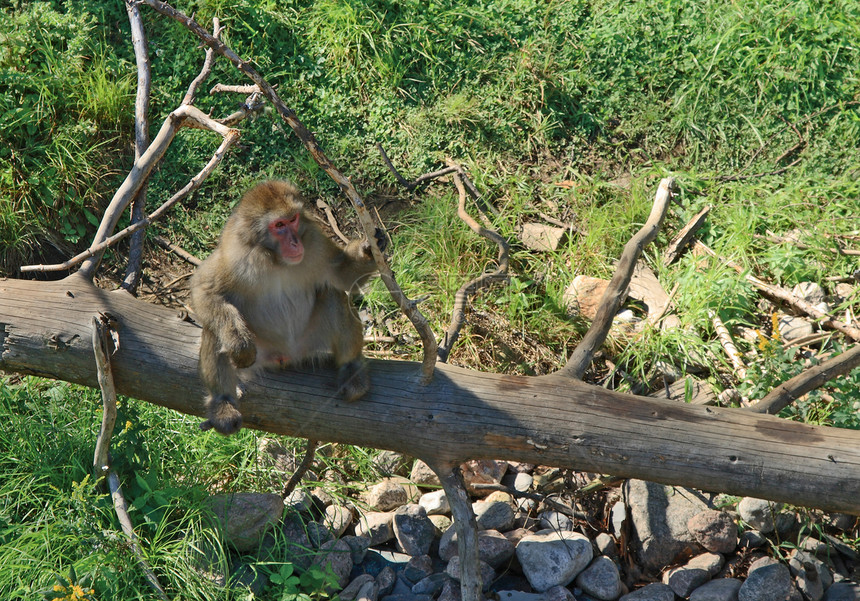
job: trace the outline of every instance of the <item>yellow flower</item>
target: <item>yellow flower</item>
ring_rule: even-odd
[[[777,313],[773,311],[772,316],[772,320],[773,340],[777,342],[781,341],[781,336],[779,328],[779,317]]]
[[[65,591],[65,587],[59,584],[55,584],[53,587],[53,591],[58,592],[63,592]]]

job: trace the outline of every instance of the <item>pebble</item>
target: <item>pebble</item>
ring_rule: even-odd
[[[613,601],[621,595],[621,581],[618,569],[614,562],[609,558],[604,556],[598,556],[581,572],[577,576],[575,580],[576,586],[583,590],[586,594],[603,601]]]
[[[689,595],[689,601],[736,601],[738,598],[738,592],[742,584],[740,580],[733,578],[724,578],[709,581],[696,589]]]
[[[738,504],[737,508],[741,518],[745,522],[751,527],[765,534],[769,533],[774,531],[774,511],[778,511],[781,506],[770,501],[748,497],[744,497]]]
[[[738,601],[785,601],[792,589],[792,579],[788,568],[784,565],[774,561],[769,556],[763,560],[771,560],[767,562],[759,561],[750,566],[750,572],[738,591]],[[760,566],[755,565],[760,562],[764,564]]]
[[[582,534],[566,531],[557,532],[543,531],[524,537],[517,545],[515,551],[524,574],[533,588],[541,593],[555,586],[567,586],[593,559],[593,550],[590,540]]]
[[[687,523],[688,530],[706,550],[718,553],[730,553],[737,547],[738,539],[737,527],[731,516],[724,512],[713,510],[705,510],[693,516]]]
[[[671,587],[662,583],[652,583],[622,596],[618,601],[675,601],[675,594]]]

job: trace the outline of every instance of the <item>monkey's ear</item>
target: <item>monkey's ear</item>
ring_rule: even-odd
[[[381,252],[385,252],[388,245],[388,239],[384,231],[380,228],[376,228],[374,233],[374,237]]]

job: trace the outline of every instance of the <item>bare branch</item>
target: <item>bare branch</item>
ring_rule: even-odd
[[[671,200],[671,190],[674,185],[674,178],[664,178],[660,183],[649,217],[644,226],[627,243],[609,285],[604,293],[596,316],[588,331],[571,355],[566,365],[556,373],[568,377],[581,379],[592,360],[593,355],[606,339],[614,317],[623,301],[637,261],[644,247],[656,237]]]
[[[458,543],[458,552],[460,563],[460,580],[462,601],[481,601],[482,583],[478,547],[477,525],[471,502],[468,495],[462,473],[458,464],[451,464],[425,459],[428,465],[439,478],[450,506]]]
[[[860,344],[856,344],[847,351],[803,372],[797,376],[777,386],[757,403],[751,406],[749,410],[760,413],[775,414],[805,394],[820,387],[829,381],[837,377],[848,373],[860,364]]]
[[[716,312],[711,311],[710,316],[719,340],[723,348],[730,360],[735,374],[740,381],[746,379],[746,367],[731,337],[730,333],[724,323]]]
[[[139,159],[149,145],[149,122],[148,118],[151,83],[151,75],[146,36],[138,5],[134,2],[126,0],[126,9],[130,24],[137,69],[137,89],[135,105],[135,160]],[[144,237],[143,229],[131,236],[129,251],[129,259],[122,287],[134,295],[140,282],[143,253]],[[133,224],[144,216],[146,208],[147,185],[145,181],[133,200],[130,220]]]
[[[422,378],[425,383],[431,380],[435,365],[437,343],[428,322],[418,309],[416,303],[407,297],[397,283],[384,255],[378,246],[374,234],[377,228],[364,202],[348,178],[339,171],[325,154],[314,136],[297,117],[294,111],[287,106],[268,82],[248,63],[222,42],[211,35],[191,18],[178,11],[168,4],[157,0],[143,0],[154,10],[181,23],[217,53],[229,59],[235,66],[255,83],[324,171],[335,181],[354,207],[369,244],[382,279],[396,303],[417,329],[424,347],[424,355],[422,365]]]
[[[187,262],[195,266],[202,264],[202,261],[182,248],[172,243],[164,237],[155,235],[157,236],[153,236],[153,240],[158,246],[175,254]]]
[[[318,444],[317,440],[308,439],[306,442],[305,454],[303,459],[286,484],[281,496],[285,498],[289,496],[310,468],[312,464]]]
[[[101,391],[103,404],[103,421],[97,442],[94,460],[94,467],[98,477],[106,476],[117,516],[123,531],[129,539],[130,545],[148,583],[160,599],[167,601],[168,598],[151,567],[146,560],[141,550],[128,513],[128,507],[121,489],[118,477],[108,464],[108,449],[116,419],[116,391],[111,368],[108,335],[109,327],[103,314],[92,318],[92,345],[95,358],[98,383]]]
[[[181,103],[183,105],[189,105],[193,103],[199,86],[207,79],[211,73],[215,58],[215,53],[212,48],[207,48],[205,55],[204,64],[199,74],[191,83]],[[215,39],[219,39],[222,31],[217,17],[213,19],[213,31],[212,35]]]
[[[506,279],[509,265],[509,247],[507,241],[497,232],[482,227],[467,213],[465,207],[466,193],[460,174],[455,174],[454,182],[459,194],[458,215],[475,233],[496,243],[500,249],[497,260],[498,268],[492,272],[485,273],[461,286],[455,295],[454,308],[451,322],[443,337],[443,341],[437,350],[439,361],[446,362],[451,350],[459,337],[459,333],[465,320],[465,310],[469,297],[482,287],[492,282]]]
[[[217,83],[210,89],[209,94],[213,95],[217,93],[231,93],[252,94],[261,92],[260,88],[256,84],[246,85],[230,85]]]
[[[457,172],[459,168],[450,166],[436,171],[424,174],[418,177],[411,182],[402,177],[402,176],[394,166],[388,156],[381,144],[377,143],[377,148],[380,153],[383,160],[388,168],[397,180],[399,184],[408,190],[412,191],[422,184],[426,183],[434,179],[448,174]]]
[[[152,213],[144,219],[129,226],[63,263],[50,265],[36,265],[24,266],[19,269],[23,272],[36,272],[59,271],[70,268],[89,258],[99,256],[109,247],[130,234],[146,227],[159,217],[174,204],[183,199],[199,187],[223,159],[227,151],[239,138],[239,130],[227,129],[227,133],[223,141],[205,167],[184,187]],[[155,143],[159,143],[157,137]]]

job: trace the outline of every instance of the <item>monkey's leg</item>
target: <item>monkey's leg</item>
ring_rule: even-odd
[[[225,435],[233,434],[241,428],[242,422],[242,416],[238,409],[238,399],[236,398],[237,380],[236,370],[227,355],[220,350],[217,338],[209,329],[203,328],[202,332],[199,362],[199,369],[201,378],[209,392],[206,401],[207,415],[208,419],[201,424],[201,429],[206,430],[213,428],[218,432]]]
[[[310,325],[316,330],[316,335],[324,337],[324,342],[331,351],[338,370],[338,393],[346,400],[351,402],[360,399],[369,391],[370,381],[367,366],[362,355],[363,341],[363,332],[361,323],[352,306],[347,295],[339,291],[327,290],[319,293]]]

